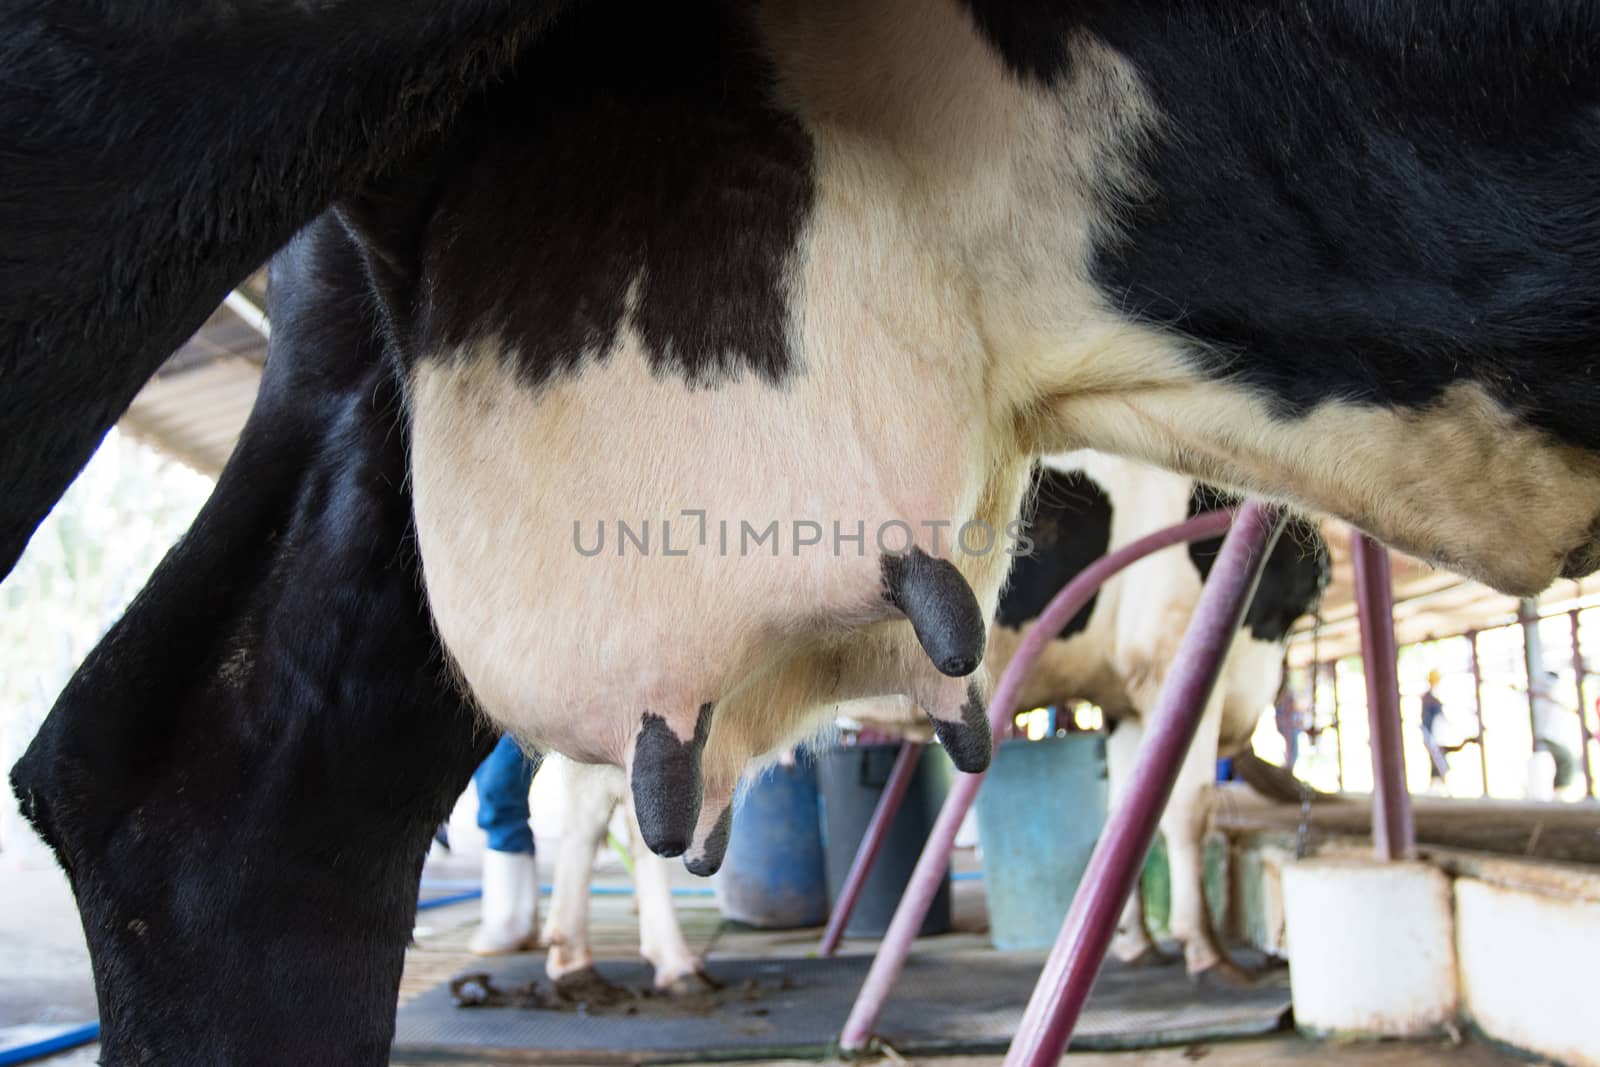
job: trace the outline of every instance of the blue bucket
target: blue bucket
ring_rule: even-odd
[[[816,765],[810,754],[801,753],[793,767],[773,766],[747,787],[735,811],[728,846],[717,882],[717,895],[723,917],[763,929],[788,929],[815,926],[826,921],[828,902],[819,814]]]
[[[1074,734],[1037,741],[1007,740],[999,746],[976,803],[992,943],[999,949],[1034,949],[1053,945],[1107,816],[1108,802],[1104,735]]]
[[[849,938],[876,938],[884,935],[904,892],[949,789],[955,771],[941,745],[926,746],[843,935]],[[830,899],[837,899],[899,754],[899,744],[834,747],[821,754],[819,761],[826,871]],[[948,871],[931,904],[917,936],[930,936],[946,932],[952,923]]]

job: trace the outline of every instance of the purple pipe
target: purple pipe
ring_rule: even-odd
[[[958,772],[839,1039],[843,1052],[864,1050],[946,871],[957,832],[985,777]],[[997,735],[1010,720],[1024,680],[1046,646],[1110,577],[1143,557],[1173,545],[1214,537],[1227,530],[1234,516],[1219,510],[1145,536],[1097,560],[1069,582],[1046,607],[1008,665],[989,703],[990,727]]]
[[[904,742],[848,872],[818,950],[820,957],[831,957],[836,951],[889,829],[912,780],[924,748],[922,742]]]
[[[1131,782],[1097,843],[1072,904],[1004,1062],[1006,1067],[1058,1067],[1109,946],[1124,904],[1136,883],[1171,791],[1281,525],[1281,513],[1274,507],[1252,500],[1241,507],[1204,588],[1150,719]]]
[[[1405,773],[1397,672],[1397,650],[1393,623],[1392,582],[1388,550],[1359,532],[1352,535],[1352,558],[1366,683],[1374,779],[1372,820],[1375,849],[1379,858],[1389,860],[1408,858],[1414,854],[1414,824]]]

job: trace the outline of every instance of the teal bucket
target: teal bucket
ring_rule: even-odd
[[[748,786],[736,808],[726,853],[717,881],[717,895],[724,918],[765,929],[792,929],[819,925],[827,919],[828,901],[819,813],[816,763],[809,754],[801,753],[792,767],[773,766]]]
[[[991,939],[998,949],[1039,949],[1053,945],[1107,816],[1108,801],[1104,735],[1084,733],[1035,741],[1009,740],[1000,744],[976,802]]]

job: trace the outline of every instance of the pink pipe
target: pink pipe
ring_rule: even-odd
[[[1415,851],[1414,824],[1405,771],[1397,673],[1397,651],[1393,620],[1391,568],[1387,549],[1359,532],[1352,534],[1352,557],[1366,685],[1374,781],[1372,817],[1375,853],[1382,860],[1408,859]]]
[[[889,829],[911,782],[924,748],[923,743],[906,741],[902,745],[885,787],[853,860],[832,913],[818,951],[821,957],[831,957],[836,951]]]
[[[957,832],[986,775],[958,774],[933,828],[840,1037],[840,1048],[847,1053],[864,1050],[946,871]],[[1051,601],[1021,643],[990,700],[989,721],[997,736],[1012,716],[1024,681],[1044,649],[1110,577],[1138,560],[1166,547],[1216,536],[1228,530],[1234,516],[1225,511],[1214,511],[1147,535],[1103,557],[1075,576]]]
[[[1278,509],[1252,500],[1241,507],[1202,593],[1149,721],[1131,782],[1097,842],[1057,941],[1045,965],[1004,1063],[1006,1067],[1058,1067],[1112,939],[1121,910],[1136,884],[1174,784],[1282,522]]]

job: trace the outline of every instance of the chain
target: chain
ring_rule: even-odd
[[[1301,797],[1300,814],[1296,837],[1295,856],[1297,860],[1303,859],[1309,854],[1310,846],[1312,792],[1304,780],[1295,776]],[[1324,620],[1319,600],[1315,614],[1312,640],[1313,648],[1311,667],[1312,671],[1311,725],[1314,731],[1317,726],[1316,692],[1320,667],[1320,634]]]

